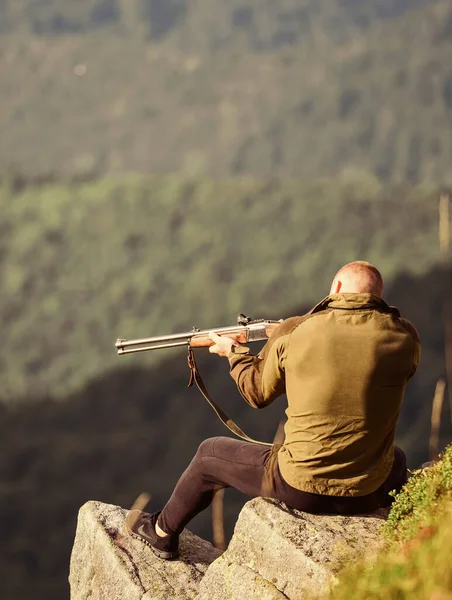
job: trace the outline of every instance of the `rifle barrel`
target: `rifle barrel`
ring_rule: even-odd
[[[188,340],[184,340],[186,341],[175,342],[163,344],[158,345],[144,346],[137,348],[131,348],[125,349],[117,345],[119,355],[124,354],[140,352],[151,350],[161,349],[166,348],[181,346],[188,346]]]
[[[242,325],[237,325],[235,326],[231,326],[201,330],[194,330],[187,332],[154,337],[128,340],[126,339],[118,339],[115,344],[119,353],[125,353],[120,351],[128,347],[133,346],[152,345],[146,348],[147,350],[168,347],[170,347],[165,343],[180,340],[184,341],[173,345],[185,345],[192,337],[197,336],[208,335],[210,331],[214,331],[219,334],[239,332],[247,328]],[[165,344],[161,346],[156,345],[161,343]]]
[[[190,339],[194,334],[193,330],[192,332],[188,332],[176,334],[172,334],[147,338],[135,339],[130,340],[122,339],[118,339],[116,343],[116,348],[124,348],[129,346],[133,346],[147,344],[151,344],[170,341],[183,339],[184,340]]]

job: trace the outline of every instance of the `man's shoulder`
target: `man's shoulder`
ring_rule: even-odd
[[[399,318],[401,324],[405,330],[409,332],[416,342],[420,343],[420,337],[418,332],[414,325],[408,320],[402,317]]]
[[[293,316],[286,319],[281,323],[275,331],[274,335],[276,335],[279,337],[291,334],[296,328],[310,318],[314,316],[314,315],[310,313],[306,313],[306,314],[298,316]]]
[[[407,319],[401,316],[401,314],[398,308],[394,306],[388,306],[389,312],[394,320],[402,326],[413,338],[416,342],[420,343],[420,337],[418,332],[415,326]]]

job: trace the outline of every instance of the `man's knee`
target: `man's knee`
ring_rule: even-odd
[[[212,456],[215,443],[219,437],[213,437],[205,440],[199,445],[195,458],[199,460],[208,456]]]

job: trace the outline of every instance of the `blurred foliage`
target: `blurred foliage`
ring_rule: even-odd
[[[115,171],[170,172],[214,176],[244,175],[304,177],[330,176],[350,170],[397,182],[408,180],[451,183],[452,123],[452,6],[448,0],[363,0],[287,0],[283,2],[203,0],[195,3],[181,0],[79,0],[22,1],[10,0],[0,4],[0,23],[5,35],[0,35],[0,163],[5,170],[42,176],[57,171],[70,177]]]
[[[85,32],[93,29],[114,27],[114,31],[128,31],[132,24],[139,29],[143,25],[143,32],[147,38],[153,40],[171,36],[191,46],[195,44],[209,51],[216,51],[234,47],[238,37],[249,49],[260,50],[296,44],[305,36],[311,34],[316,27],[335,40],[343,39],[361,30],[366,30],[376,22],[397,17],[416,7],[433,3],[438,0],[348,0],[282,0],[277,3],[260,0],[230,0],[227,4],[216,0],[199,0],[193,3],[185,0],[22,0],[3,0],[0,6],[0,32],[28,32],[40,35],[61,35],[77,32]],[[188,34],[197,29],[196,40]]]
[[[0,321],[5,349],[0,362],[0,394],[7,402],[21,395],[29,400],[46,393],[59,398],[85,384],[90,378],[110,368],[140,363],[155,364],[172,351],[117,358],[114,343],[117,337],[133,338],[190,330],[195,322],[200,329],[233,324],[238,311],[257,317],[279,318],[297,302],[312,303],[328,293],[330,280],[341,265],[355,259],[366,259],[377,264],[389,281],[401,269],[423,273],[437,260],[437,193],[429,187],[396,186],[384,191],[373,178],[360,176],[355,179],[349,175],[341,182],[326,180],[310,183],[294,181],[217,181],[171,177],[107,179],[92,182],[27,184],[20,178],[4,179],[1,188],[0,282],[2,291]]]
[[[353,259],[367,259],[379,265],[389,283],[388,296],[419,329],[423,343],[422,367],[408,388],[397,433],[413,467],[426,459],[431,400],[437,379],[444,374],[442,309],[451,274],[437,268],[437,186],[451,182],[452,122],[452,8],[447,0],[282,0],[278,2],[200,0],[3,0],[0,5],[0,280],[2,292],[0,319],[5,347],[0,360],[0,440],[0,574],[2,600],[29,598],[55,600],[67,597],[67,569],[78,507],[89,498],[129,506],[141,490],[152,492],[152,506],[159,509],[202,439],[225,432],[195,391],[185,389],[187,374],[183,350],[117,358],[113,343],[117,336],[138,337],[234,323],[236,312],[275,318],[302,312],[326,294],[336,268]],[[258,414],[242,403],[222,361],[200,351],[200,364],[212,393],[253,437],[271,440],[284,411],[284,401]],[[227,494],[229,533],[243,497]],[[444,405],[441,441],[450,440],[449,406]],[[192,526],[209,538],[209,514],[201,515]],[[113,176],[111,172],[162,173],[158,176]]]
[[[450,600],[452,596],[452,563],[450,559],[452,552],[452,446],[446,449],[443,459],[433,467],[416,473],[397,497],[390,514],[386,529],[390,534],[391,540],[404,540],[404,543],[394,543],[384,552],[379,555],[375,565],[351,568],[342,574],[339,585],[333,588],[330,597],[336,600],[347,600],[351,598],[358,600],[400,600],[416,598],[418,600]]]

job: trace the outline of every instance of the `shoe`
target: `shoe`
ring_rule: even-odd
[[[126,520],[126,526],[129,532],[134,538],[138,539],[150,547],[154,554],[160,558],[167,560],[176,560],[179,556],[178,546],[179,544],[179,534],[171,534],[165,537],[158,536],[155,530],[155,525],[160,512],[151,514],[143,512],[139,510],[129,510]]]

